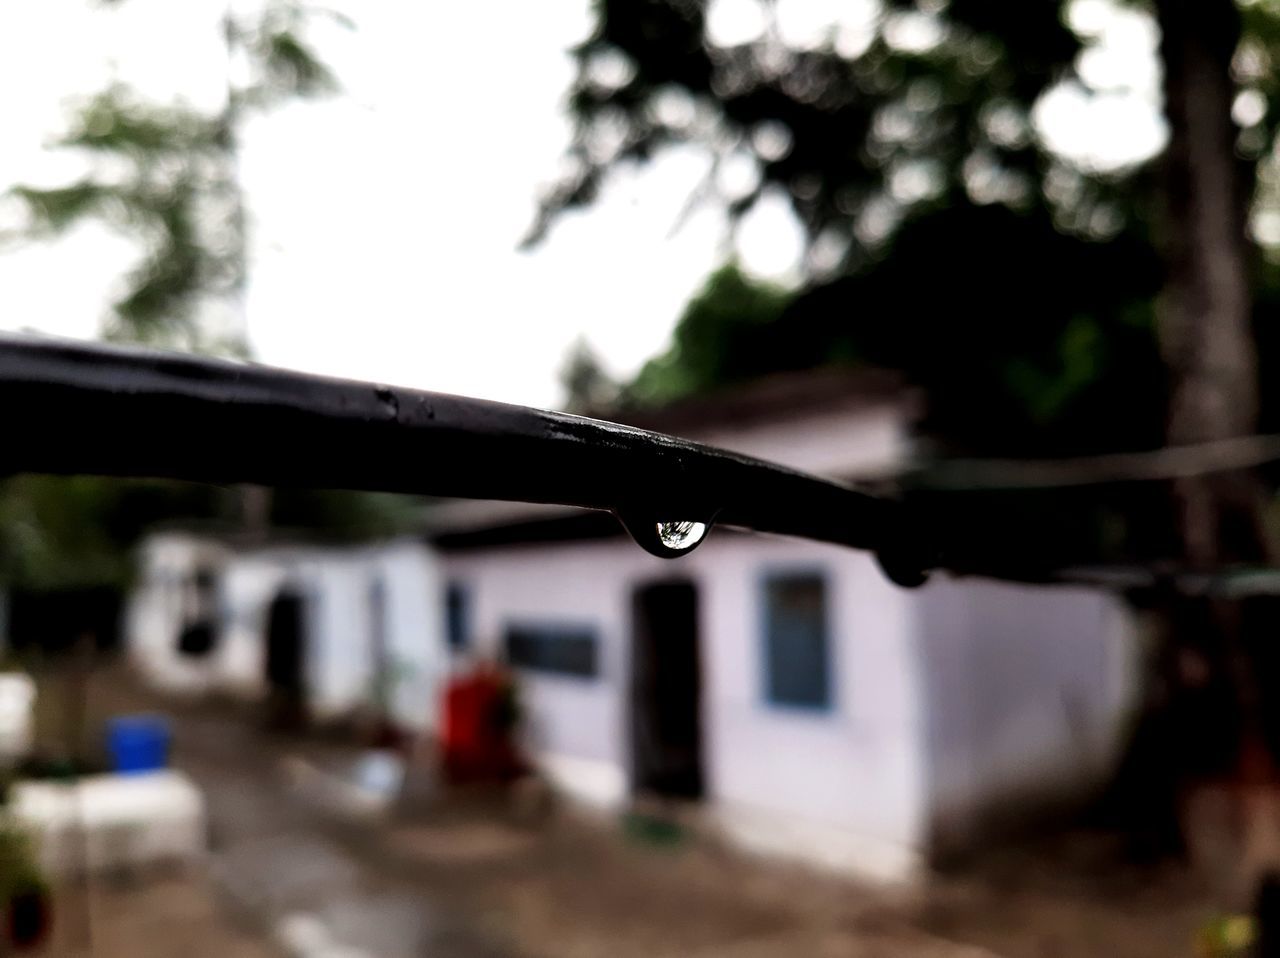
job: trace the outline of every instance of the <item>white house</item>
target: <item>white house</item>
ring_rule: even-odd
[[[940,578],[915,592],[891,586],[868,554],[824,544],[714,529],[705,544],[676,561],[654,558],[621,534],[613,517],[542,507],[465,503],[440,519],[435,541],[444,559],[451,645],[508,661],[521,675],[530,745],[548,774],[571,794],[603,807],[620,806],[638,791],[698,800],[727,834],[748,847],[807,859],[844,871],[890,880],[909,879],[938,849],[965,844],[983,834],[993,816],[1079,793],[1099,783],[1112,765],[1134,691],[1127,615],[1118,601],[1101,592]],[[909,451],[914,402],[891,382],[834,374],[769,382],[718,400],[684,404],[638,424],[836,478],[874,476],[897,467]]]
[[[608,809],[644,793],[698,802],[707,817],[741,844],[884,880],[908,880],[938,851],[977,840],[997,817],[1078,795],[1099,783],[1114,761],[1135,689],[1129,620],[1120,601],[1103,592],[1077,588],[1039,588],[939,577],[915,592],[893,587],[866,553],[824,544],[717,529],[686,557],[664,561],[639,549],[608,514],[523,504],[463,502],[437,512],[428,546],[417,542],[346,548],[248,547],[181,533],[156,534],[144,547],[141,582],[130,608],[129,643],[135,662],[155,681],[174,690],[222,690],[260,698],[275,688],[304,693],[312,715],[337,715],[359,706],[390,662],[405,664],[394,698],[394,714],[408,727],[429,729],[449,664],[480,656],[508,661],[521,678],[527,746],[551,779],[570,795]],[[916,403],[893,379],[829,373],[776,379],[722,397],[669,407],[637,424],[836,478],[868,478],[891,472],[909,455]],[[189,627],[213,615],[213,637]]]
[[[202,533],[171,531],[152,534],[141,547],[139,579],[126,609],[126,641],[132,663],[152,684],[172,693],[201,694],[215,691],[252,700],[266,698],[274,689],[300,695],[310,716],[319,720],[343,717],[372,702],[379,693],[387,697],[391,715],[403,728],[433,730],[436,717],[433,705],[448,668],[443,632],[438,563],[429,548],[412,539],[363,546],[249,545]]]

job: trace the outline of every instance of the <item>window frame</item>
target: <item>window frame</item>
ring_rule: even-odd
[[[465,655],[473,651],[476,645],[474,631],[472,627],[474,604],[474,590],[471,583],[461,579],[449,579],[444,582],[442,592],[444,620],[444,646],[448,654],[458,656]],[[454,596],[461,596],[461,642],[454,643],[454,609],[453,600]]]
[[[779,564],[766,566],[756,577],[756,601],[759,660],[758,685],[760,702],[767,710],[804,716],[825,717],[837,713],[840,704],[838,657],[833,600],[833,577],[825,566],[811,564]],[[781,580],[815,580],[820,583],[822,591],[821,632],[825,673],[825,694],[822,703],[786,701],[777,697],[772,686],[771,627],[771,585]]]
[[[601,683],[605,678],[603,637],[601,625],[593,622],[551,619],[543,620],[535,618],[512,618],[504,621],[500,632],[499,647],[504,665],[511,670],[538,679],[561,680],[583,683]],[[583,633],[590,636],[592,647],[592,669],[590,673],[545,668],[514,662],[510,655],[510,637],[514,630],[547,634]]]

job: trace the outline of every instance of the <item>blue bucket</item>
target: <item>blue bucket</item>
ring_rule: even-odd
[[[166,768],[170,742],[170,730],[166,721],[159,716],[137,715],[120,717],[109,720],[107,724],[107,750],[110,757],[112,770],[121,774],[139,774]]]

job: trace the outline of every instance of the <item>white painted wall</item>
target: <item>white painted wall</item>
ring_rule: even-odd
[[[1119,601],[1103,593],[1081,588],[1043,588],[975,580],[933,581],[919,592],[921,668],[929,718],[926,745],[930,803],[940,838],[951,844],[971,839],[988,812],[1031,811],[1037,803],[1083,792],[1102,781],[1116,758],[1137,689],[1134,638],[1131,617]]]
[[[223,676],[229,685],[258,695],[265,690],[263,679],[266,623],[270,603],[286,583],[305,596],[309,646],[306,653],[310,710],[317,719],[338,718],[371,701],[375,674],[374,652],[375,582],[380,582],[387,653],[401,678],[392,690],[392,714],[405,728],[434,729],[438,716],[438,693],[448,668],[440,600],[442,589],[438,563],[428,548],[410,540],[375,546],[346,549],[272,549],[234,557],[228,564],[225,580],[228,608],[222,645]]]
[[[926,811],[921,746],[922,727],[910,602],[882,578],[869,556],[815,543],[713,530],[706,544],[677,561],[654,559],[627,540],[519,546],[446,556],[446,577],[469,588],[472,628],[482,650],[496,655],[507,622],[586,623],[598,629],[602,674],[593,680],[524,673],[522,686],[528,712],[530,744],[549,774],[571,792],[595,804],[618,804],[630,792],[629,686],[632,594],[637,587],[662,578],[690,578],[698,587],[703,680],[704,760],[708,795],[723,826],[740,842],[761,851],[798,855],[843,870],[892,879],[907,878],[919,865]],[[902,460],[908,450],[905,410],[888,405],[874,408],[839,408],[764,424],[727,425],[689,437],[823,475],[875,474]],[[833,707],[822,713],[783,709],[766,704],[763,668],[763,581],[767,571],[818,570],[826,577],[835,690]]]
[[[891,879],[907,877],[917,866],[924,804],[919,744],[919,702],[915,685],[915,652],[906,594],[890,586],[867,555],[846,549],[778,538],[740,537],[700,556],[705,593],[703,618],[709,669],[708,731],[712,795],[725,803],[726,822],[739,839],[756,848],[820,853],[823,862],[841,869]],[[828,624],[834,692],[831,710],[819,712],[790,709],[765,702],[763,581],[767,573],[811,570],[827,580]]]
[[[871,477],[892,471],[908,457],[910,446],[906,408],[899,404],[870,406],[856,403],[852,405],[836,405],[821,412],[798,413],[765,423],[754,423],[742,426],[725,425],[711,430],[691,432],[688,437],[707,444],[780,464],[817,475]]]
[[[177,651],[177,638],[194,610],[193,576],[199,567],[218,572],[226,560],[227,552],[219,543],[183,533],[161,533],[150,537],[140,546],[138,581],[126,605],[124,632],[130,661],[138,671],[157,687],[174,694],[197,694],[208,690],[217,680],[217,667],[212,658],[198,659],[183,655]]]
[[[392,714],[403,727],[432,731],[438,727],[440,715],[440,696],[450,668],[442,603],[444,591],[443,577],[438,557],[418,542],[404,541],[377,548],[369,557],[373,575],[382,578],[385,598],[388,649],[402,677],[396,684],[392,697]]]
[[[382,582],[387,649],[403,677],[392,693],[392,714],[409,729],[433,729],[438,713],[437,696],[448,667],[440,602],[442,587],[437,561],[429,549],[413,540],[356,548],[271,547],[236,553],[197,537],[167,535],[150,537],[143,547],[140,579],[130,599],[127,632],[130,656],[149,680],[167,691],[200,693],[215,690],[257,699],[265,693],[265,631],[270,603],[286,583],[305,595],[309,645],[306,655],[310,709],[317,718],[337,718],[368,702],[374,685],[372,592],[376,579]],[[200,659],[181,655],[175,647],[186,597],[185,584],[199,560],[218,571],[217,599],[219,640],[213,653]]]
[[[593,679],[523,672],[521,690],[526,713],[526,744],[565,787],[590,803],[618,804],[627,794],[629,771],[626,716],[623,707],[629,674],[627,616],[632,581],[671,573],[669,565],[625,541],[599,541],[546,546],[528,545],[445,557],[445,577],[467,589],[474,653],[484,657],[499,658],[504,630],[509,623],[550,624],[586,624],[597,630],[599,638],[599,676]]]
[[[268,605],[286,582],[288,566],[279,556],[268,553],[235,554],[226,563],[221,582],[221,634],[217,655],[221,689],[248,699],[258,699],[266,694],[264,638]]]
[[[496,653],[507,622],[587,623],[599,630],[602,674],[596,680],[522,673],[531,747],[565,788],[594,803],[617,804],[630,792],[629,699],[631,596],[636,587],[665,578],[688,578],[698,586],[703,683],[704,757],[708,796],[726,829],[743,843],[760,850],[804,856],[847,871],[892,879],[905,878],[917,868],[925,814],[913,642],[907,600],[882,579],[869,557],[848,550],[785,539],[712,532],[713,538],[691,555],[674,561],[653,559],[627,540],[514,547],[448,558],[447,577],[468,587],[476,637],[487,652]],[[806,712],[766,704],[762,661],[764,636],[762,588],[766,572],[817,571],[826,576],[835,694],[830,711]]]

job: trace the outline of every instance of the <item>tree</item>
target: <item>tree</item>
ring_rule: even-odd
[[[907,370],[936,399],[931,408],[949,413],[939,430],[955,446],[976,452],[1075,452],[1156,444],[1162,427],[1163,377],[1156,353],[1152,307],[1162,271],[1151,240],[1156,178],[1145,168],[1092,172],[1053,154],[1034,133],[1031,116],[1039,96],[1073,75],[1084,42],[1065,24],[1060,4],[1028,4],[997,12],[981,2],[891,3],[865,22],[834,25],[828,33],[796,38],[776,16],[753,38],[730,43],[717,36],[713,4],[649,0],[641,4],[601,2],[594,33],[574,51],[579,68],[569,99],[576,126],[567,176],[546,194],[530,240],[542,239],[559,212],[591,201],[615,165],[646,160],[672,144],[695,144],[711,156],[708,177],[694,201],[720,203],[736,219],[771,192],[787,196],[807,235],[806,282],[782,314],[754,373],[827,361],[860,361]],[[1132,361],[1145,388],[1137,402],[1116,402],[1132,379]],[[679,342],[662,361],[677,380],[684,360]],[[719,172],[732,166],[750,171],[734,191]],[[760,4],[768,18],[783,5]],[[938,342],[932,358],[919,346]],[[1095,416],[1109,405],[1121,415]]]
[[[1118,397],[1105,375],[1119,364],[1103,361],[1093,376],[1082,361],[1090,342],[1115,357],[1157,352],[1153,305],[1165,276],[1182,272],[1183,259],[1164,238],[1186,234],[1185,212],[1163,202],[1178,191],[1153,163],[1103,172],[1082,167],[1052,153],[1031,123],[1036,104],[1055,85],[1076,79],[1087,40],[1069,28],[1067,3],[1021,4],[1007,10],[974,0],[868,5],[869,14],[800,36],[786,21],[786,3],[602,2],[593,33],[573,51],[579,68],[568,98],[576,126],[566,176],[546,194],[530,239],[542,239],[560,211],[591,202],[615,165],[645,161],[672,145],[693,143],[711,156],[710,171],[695,200],[718,203],[738,218],[769,192],[785,194],[808,236],[807,280],[785,322],[826,313],[833,357],[859,352],[880,363],[910,368],[900,342],[955,329],[944,350],[954,370],[938,382],[934,370],[911,370],[954,409],[958,369],[973,369],[972,383],[989,393],[991,382],[1003,385],[983,406],[1009,408],[1022,423],[972,415],[992,427],[980,436],[947,433],[974,451],[1075,451],[1148,445],[1163,419],[1160,360],[1142,359],[1142,379],[1158,402],[1120,403],[1125,429],[1111,423],[1090,442],[1089,414]],[[1280,51],[1280,13],[1272,2],[1244,2],[1242,23],[1228,0],[1219,0],[1219,14],[1184,12],[1193,41],[1224,47],[1208,59],[1221,78],[1214,91],[1215,151],[1233,166],[1236,244],[1246,244],[1243,218],[1255,167],[1275,139],[1277,89],[1267,66]],[[729,7],[761,13],[761,28],[728,38],[716,18]],[[1038,296],[1015,309],[1009,302],[1030,289],[1020,278],[1040,261]],[[1236,130],[1228,118],[1237,93],[1260,103]],[[951,307],[932,322],[919,312],[944,300],[923,295],[944,288]],[[1180,154],[1177,111],[1170,113],[1172,144],[1165,158]],[[717,174],[730,165],[750,171],[731,182]],[[1236,313],[1249,323],[1250,305],[1237,295]],[[1065,254],[1082,273],[1054,266]],[[1028,450],[1028,421],[1035,425],[1035,448]],[[1225,71],[1238,48],[1236,79]]]
[[[240,139],[247,121],[289,103],[335,93],[338,81],[309,44],[308,33],[316,18],[331,18],[349,29],[354,25],[340,14],[294,0],[230,1],[220,22],[228,67],[227,96],[219,108],[207,113],[181,101],[150,102],[119,82],[84,98],[57,144],[86,158],[90,171],[77,181],[50,189],[18,185],[8,191],[24,214],[15,234],[23,241],[58,237],[88,218],[101,221],[138,243],[142,254],[112,306],[102,331],[106,339],[246,357],[241,301],[247,279],[249,218],[238,174]],[[130,547],[147,528],[159,520],[186,517],[263,531],[268,524],[304,527],[345,539],[383,535],[410,527],[417,511],[405,498],[332,491],[238,489],[232,494],[210,487],[85,477],[19,476],[0,483],[0,585],[36,590],[125,585],[131,574]],[[118,6],[125,0],[102,0],[104,5]]]
[[[754,378],[766,372],[816,365],[799,336],[780,336],[778,321],[790,297],[784,290],[750,279],[732,262],[713,273],[687,306],[677,326],[673,344],[666,353],[647,362],[623,392],[627,402],[639,405],[662,403]]]
[[[617,401],[619,386],[603,367],[598,357],[584,338],[579,338],[571,347],[560,373],[560,380],[566,396],[564,407],[566,411],[585,415],[599,412]]]
[[[739,42],[717,40],[706,2],[600,0],[594,33],[574,50],[578,70],[568,99],[576,127],[567,176],[547,193],[530,238],[540,238],[559,211],[591,202],[611,166],[646,159],[673,143],[694,143],[710,151],[714,165],[702,195],[725,203],[735,216],[747,212],[771,187],[786,193],[826,271],[854,265],[875,254],[899,222],[929,210],[996,202],[1020,208],[1043,200],[1047,176],[1063,179],[1053,194],[1073,193],[1071,202],[1053,202],[1064,227],[1086,234],[1116,231],[1108,203],[1122,199],[1111,180],[1068,168],[1031,136],[1030,111],[1037,97],[1052,83],[1071,74],[1081,43],[1062,21],[1058,4],[1023,4],[999,11],[978,0],[918,4],[894,0],[863,23],[834,25],[828,34],[789,42],[772,19],[757,37]],[[714,173],[733,160],[755,170],[754,185],[727,193]],[[762,17],[773,17],[773,4],[758,4]]]
[[[1148,8],[1159,30],[1168,145],[1153,162],[1110,172],[1082,168],[1053,153],[1034,133],[1033,106],[1056,84],[1077,76],[1083,40],[1069,28],[1067,3],[990,4],[975,0],[883,0],[862,24],[836,23],[825,34],[789,35],[781,1],[737,6],[760,13],[760,29],[729,39],[716,18],[733,4],[671,0],[600,0],[593,34],[574,51],[579,68],[568,99],[576,125],[568,175],[546,195],[531,238],[542,238],[560,211],[592,202],[613,166],[646,160],[672,144],[696,144],[711,155],[711,172],[700,195],[739,218],[770,191],[787,197],[807,236],[806,284],[778,318],[778,334],[824,360],[847,358],[905,369],[930,393],[934,430],[956,448],[1008,454],[1061,454],[1201,443],[1244,436],[1280,421],[1268,364],[1274,362],[1277,312],[1276,266],[1262,261],[1248,227],[1255,191],[1275,180],[1273,156],[1280,117],[1280,6],[1268,0],[1154,1]],[[1237,469],[1177,481],[1172,538],[1152,533],[1151,508],[1108,488],[1103,493],[1145,524],[1147,558],[1178,558],[1201,571],[1278,558],[1265,518],[1277,477]],[[1051,539],[1047,561],[1061,564],[1077,558],[1050,519],[1074,514],[1068,494],[1052,491],[1027,522],[1022,500],[994,492],[986,510],[949,510],[946,515],[976,548],[1038,555],[1027,534]],[[1256,659],[1243,641],[1241,607],[1213,600],[1197,628],[1214,632],[1212,668],[1230,681],[1246,747],[1262,736]],[[716,171],[732,162],[751,171],[731,193]],[[678,352],[665,362],[694,369]],[[1233,761],[1238,739],[1219,755]]]
[[[225,103],[212,114],[180,102],[154,104],[118,82],[88,97],[75,113],[58,145],[86,156],[92,171],[74,183],[48,190],[19,185],[8,191],[26,214],[14,231],[25,239],[59,236],[86,219],[98,219],[138,242],[144,252],[113,305],[103,333],[110,339],[242,355],[247,351],[239,316],[247,269],[247,216],[238,173],[239,138],[247,119],[287,103],[334,92],[337,80],[305,41],[308,23],[317,16],[345,18],[292,0],[263,0],[245,12],[242,4],[229,4],[221,22],[229,72],[234,64],[243,80],[229,81]],[[116,6],[124,0],[103,0]]]
[[[613,166],[646,160],[672,144],[696,144],[711,156],[710,174],[698,197],[741,217],[771,190],[787,196],[808,237],[807,280],[779,318],[774,340],[792,347],[757,352],[756,374],[809,361],[861,361],[905,370],[929,392],[934,431],[952,447],[978,453],[1058,455],[1179,444],[1247,433],[1278,418],[1272,392],[1258,392],[1259,356],[1251,334],[1276,325],[1275,269],[1259,270],[1246,226],[1259,158],[1269,154],[1280,118],[1280,93],[1269,65],[1280,55],[1280,8],[1271,2],[1217,0],[1208,7],[1157,2],[1170,139],[1159,162],[1106,172],[1082,168],[1051,152],[1032,126],[1034,106],[1055,85],[1078,77],[1079,58],[1088,43],[1068,26],[1068,3],[1022,4],[1006,9],[971,0],[940,3],[885,0],[861,22],[846,20],[802,36],[786,23],[784,2],[735,5],[761,14],[759,28],[728,38],[716,17],[735,4],[657,0],[629,3],[601,0],[593,33],[573,51],[579,68],[568,98],[576,126],[568,173],[545,197],[531,238],[542,238],[560,211],[592,201]],[[1258,487],[1238,476],[1184,484],[1178,499],[1187,541],[1202,556],[1224,522],[1237,540],[1236,557],[1260,556]],[[659,361],[677,381],[702,360],[681,355],[682,324],[674,351]],[[730,193],[716,171],[734,162],[753,171]],[[743,327],[726,327],[721,348],[733,349]]]

